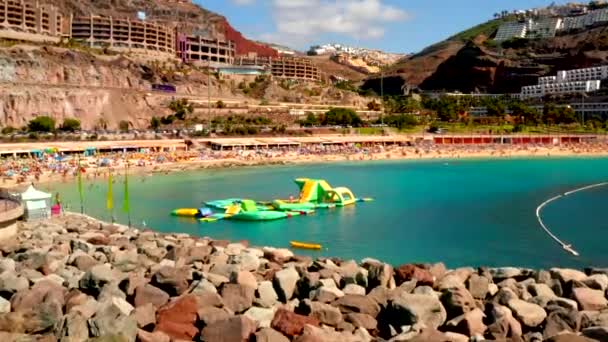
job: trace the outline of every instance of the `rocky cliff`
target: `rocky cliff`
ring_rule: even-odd
[[[481,34],[465,41],[455,38],[434,45],[413,56],[398,63],[388,70],[387,75],[402,78],[404,83],[419,87],[424,90],[475,92],[475,91],[501,93],[519,92],[521,86],[535,84],[539,76],[554,75],[559,70],[587,67],[608,63],[608,27],[597,27],[586,31],[564,35],[549,39],[510,42],[500,45],[489,39],[493,34]],[[389,88],[385,87],[385,93],[399,93],[400,89]],[[371,86],[379,83],[375,77],[366,82]]]
[[[173,63],[142,63],[123,56],[94,55],[90,53],[58,48],[37,48],[25,46],[16,46],[0,50],[0,126],[21,127],[33,117],[41,115],[50,115],[59,121],[67,117],[80,118],[85,128],[91,128],[102,118],[115,128],[120,120],[130,121],[135,127],[145,127],[152,115],[162,115],[166,110],[166,103],[171,99],[167,95],[149,92],[152,83],[169,82],[176,85],[179,93],[186,94],[206,94],[207,75],[195,69],[175,69]],[[212,77],[212,96],[231,96],[229,88]]]

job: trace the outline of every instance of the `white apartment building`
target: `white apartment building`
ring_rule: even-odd
[[[527,38],[550,38],[555,37],[556,33],[562,28],[563,19],[555,17],[546,17],[531,22],[530,26],[526,35]]]
[[[539,77],[538,80],[538,84],[541,85],[556,83],[557,81],[557,76],[546,76],[542,77]]]
[[[514,38],[525,38],[528,32],[529,22],[525,21],[526,22],[508,22],[501,25],[498,30],[495,37],[495,41],[503,41],[508,40]]]
[[[599,23],[603,23],[608,22],[608,8],[604,8],[592,11],[585,15],[586,19],[586,25],[589,26]]]
[[[569,70],[558,71],[555,82],[571,82],[584,81],[601,80],[608,79],[608,65],[602,66]],[[539,85],[540,83],[540,78],[539,79]]]
[[[548,84],[541,84],[521,87],[521,98],[531,98],[542,97],[546,95],[561,94],[575,93],[590,92],[599,90],[601,85],[601,80],[594,80],[590,81],[565,82]]]
[[[585,27],[586,25],[587,18],[586,14],[581,16],[569,17],[564,18],[563,22],[562,29],[566,31],[577,29],[581,29]]]

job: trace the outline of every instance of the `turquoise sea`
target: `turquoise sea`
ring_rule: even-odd
[[[290,240],[317,242],[328,248],[320,252],[301,251],[297,253],[359,259],[372,257],[396,264],[411,262],[444,262],[450,267],[469,265],[474,266],[578,267],[593,266],[608,266],[608,222],[605,215],[608,210],[608,187],[595,188],[566,197],[547,206],[542,213],[545,222],[555,234],[575,247],[582,254],[578,258],[567,254],[541,230],[534,214],[537,206],[550,197],[583,186],[608,180],[608,159],[569,158],[563,159],[452,160],[347,163],[297,166],[258,167],[200,171],[148,177],[134,175],[129,178],[133,225],[141,227],[145,221],[146,226],[164,232],[179,232],[230,240],[249,240],[253,245],[287,247]],[[349,186],[357,197],[375,197],[375,202],[317,212],[313,215],[272,222],[252,223],[225,221],[210,224],[168,216],[172,208],[197,207],[208,200],[236,197],[268,200],[296,195],[298,189],[292,180],[297,177],[324,178],[333,186]],[[105,210],[107,181],[85,182],[85,212],[108,221],[111,215]],[[46,190],[60,193],[64,203],[69,204],[71,210],[79,211],[79,204],[76,183],[45,185]],[[123,195],[122,178],[118,178],[114,187],[114,205],[118,222],[127,223],[126,215],[120,212]]]

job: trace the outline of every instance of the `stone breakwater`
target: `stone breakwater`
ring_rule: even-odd
[[[395,267],[373,259],[366,259],[359,263],[347,260],[301,257],[286,249],[249,247],[247,242],[232,243],[180,234],[163,234],[110,225],[83,216],[71,215],[35,223],[19,223],[18,235],[0,244],[0,341],[140,341],[145,342],[198,341],[221,342],[247,341],[270,342],[293,341],[353,341],[544,341],[608,341],[608,269],[573,270],[569,269],[533,270],[518,268],[463,268],[448,270],[443,264],[421,265],[407,264]]]

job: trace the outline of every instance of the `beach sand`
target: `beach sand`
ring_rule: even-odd
[[[210,169],[272,165],[292,165],[355,161],[388,160],[412,160],[457,159],[510,158],[584,157],[608,157],[608,144],[576,144],[574,145],[547,146],[503,145],[435,145],[380,147],[362,152],[334,152],[321,154],[312,152],[306,153],[300,153],[293,151],[267,151],[261,154],[257,151],[236,151],[224,152],[214,155],[213,159],[205,159],[190,156],[160,163],[150,161],[155,156],[153,152],[147,155],[147,161],[142,165],[136,166],[138,157],[128,156],[130,166],[127,171],[131,174],[147,176],[154,174],[179,172],[203,169]],[[7,188],[22,187],[31,183],[40,184],[71,181],[77,176],[76,172],[55,173],[48,170],[43,170],[36,176],[31,175],[24,177],[4,177],[2,185]],[[89,180],[99,177],[106,178],[110,172],[115,175],[123,175],[126,169],[124,157],[115,155],[111,167],[91,167],[100,159],[107,156],[90,157],[82,160],[82,165],[86,168],[86,172],[82,175],[84,179]]]

